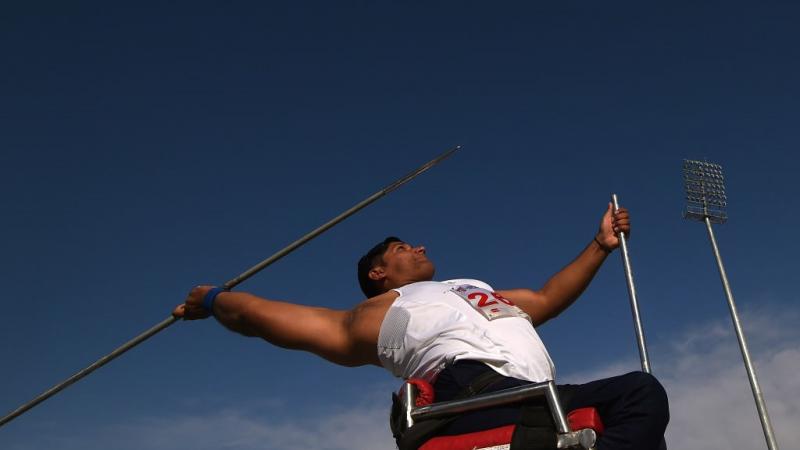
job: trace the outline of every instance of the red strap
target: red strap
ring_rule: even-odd
[[[421,446],[418,450],[471,450],[477,448],[496,446],[510,443],[515,425],[509,425],[488,430],[458,435],[434,437]]]
[[[418,393],[415,404],[416,407],[426,406],[433,403],[435,398],[434,390],[431,384],[421,379],[408,379],[407,382],[413,384],[417,389]]]
[[[593,429],[597,434],[598,436],[602,434],[604,430],[604,426],[596,409],[592,407],[587,407],[574,410],[569,413],[567,417],[571,430],[577,430],[589,428]]]

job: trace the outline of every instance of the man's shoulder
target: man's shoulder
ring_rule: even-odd
[[[354,310],[375,309],[388,308],[400,294],[393,290],[391,290],[370,298],[364,300],[355,307]]]
[[[363,301],[354,307],[349,314],[349,327],[352,335],[356,341],[370,343],[377,342],[378,334],[385,315],[399,294],[393,291],[389,291]]]

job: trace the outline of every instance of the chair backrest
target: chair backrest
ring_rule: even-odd
[[[551,380],[483,394],[460,400],[447,401],[423,406],[416,406],[420,390],[417,386],[427,382],[420,380],[411,380],[405,382],[401,392],[401,396],[406,427],[412,427],[414,423],[430,419],[445,417],[486,408],[516,403],[534,398],[545,396],[558,433],[567,433],[571,431],[559,399],[555,383]]]

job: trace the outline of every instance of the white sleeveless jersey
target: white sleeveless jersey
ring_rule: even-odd
[[[532,325],[529,316],[511,302],[496,294],[489,285],[481,281],[469,279],[458,279],[441,282],[430,281],[413,283],[394,290],[399,293],[383,320],[379,334],[378,353],[382,365],[394,375],[403,378],[421,378],[431,382],[444,367],[460,360],[474,360],[483,362],[502,375],[535,382],[554,379],[554,367],[545,347]]]

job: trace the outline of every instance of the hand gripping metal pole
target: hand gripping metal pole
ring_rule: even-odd
[[[224,288],[231,289],[253,276],[265,268],[357,212],[401,186],[450,156],[462,147],[456,146],[385,187],[287,246],[224,284]],[[0,427],[66,388],[156,334],[165,329],[177,321],[175,317],[171,316],[137,336],[87,367],[76,373],[64,381],[54,386],[0,419]]]
[[[637,297],[627,245],[627,240],[624,233],[619,233],[618,237],[620,241],[621,253],[627,284],[638,347],[641,363],[642,371],[649,374],[651,370],[642,323],[640,317]],[[612,194],[612,199],[614,212],[618,212],[619,206],[618,199],[616,194]]]

